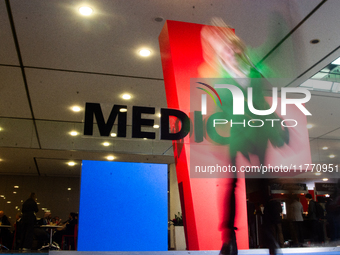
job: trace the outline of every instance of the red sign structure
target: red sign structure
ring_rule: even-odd
[[[187,135],[184,139],[173,141],[174,152],[180,195],[187,246],[187,250],[219,250],[223,244],[224,228],[223,221],[230,212],[228,199],[225,195],[232,187],[232,178],[190,178],[190,162],[205,157],[210,159],[214,157],[214,162],[222,165],[231,163],[227,152],[213,145],[209,145],[205,140],[202,144],[205,149],[198,148],[199,144],[190,143],[193,135]],[[159,37],[160,48],[168,108],[178,109],[186,114],[193,121],[193,113],[190,109],[190,79],[200,77],[202,65],[205,61],[202,54],[201,31],[204,25],[174,21],[167,21]],[[249,249],[246,200],[245,178],[239,178],[235,189],[236,211],[235,219],[236,237],[238,249]],[[295,152],[284,155],[292,155],[288,160],[294,163],[310,163],[309,141],[306,129],[306,117],[298,112],[294,112],[302,121],[300,127],[292,132],[292,139],[296,145],[289,149]],[[267,152],[270,164],[283,162],[282,152],[286,152],[284,148],[277,149],[269,146]],[[170,125],[173,130],[179,130],[174,119]],[[239,157],[238,162],[247,165],[246,159]]]

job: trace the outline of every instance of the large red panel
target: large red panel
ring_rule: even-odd
[[[189,135],[182,140],[173,142],[178,182],[180,186],[182,208],[187,242],[187,250],[220,250],[222,243],[221,222],[225,212],[225,195],[230,186],[231,179],[221,178],[190,178],[190,150]],[[160,46],[168,107],[180,110],[184,112],[190,117],[190,78],[194,78],[199,77],[199,68],[203,61],[200,33],[203,25],[173,21],[167,21],[159,37]],[[236,210],[238,213],[235,220],[238,228],[237,235],[238,249],[248,249],[248,229],[247,225],[245,183],[243,179],[239,179],[236,189]],[[175,129],[175,123],[172,123],[172,128]]]
[[[232,180],[225,176],[221,178],[190,178],[190,163],[196,166],[198,162],[207,165],[211,162],[221,165],[227,165],[231,163],[228,152],[228,146],[218,146],[205,139],[202,143],[191,143],[193,139],[188,135],[182,140],[173,142],[176,165],[177,177],[180,189],[182,209],[188,250],[219,250],[226,236],[223,232],[227,229],[222,227],[222,222],[230,212],[228,205],[228,195]],[[160,47],[168,108],[178,109],[186,113],[191,119],[193,111],[200,111],[190,104],[191,93],[190,88],[190,79],[199,77],[208,73],[202,56],[201,31],[203,25],[173,21],[167,21],[159,37]],[[274,148],[270,143],[266,151],[265,164],[278,165],[295,165],[311,163],[308,134],[306,127],[306,116],[293,105],[289,105],[286,119],[299,119],[299,125],[289,131],[290,137],[289,146]],[[239,173],[235,191],[236,203],[236,213],[235,220],[237,244],[239,249],[248,249],[248,232],[247,219],[245,181]],[[243,166],[251,165],[245,157],[239,153],[236,159],[236,165]],[[174,120],[171,124],[171,129],[176,130],[176,123]],[[249,155],[252,162],[257,160],[254,155]],[[207,75],[213,78],[213,73]],[[270,103],[271,98],[265,98]],[[280,112],[280,106],[277,111]]]

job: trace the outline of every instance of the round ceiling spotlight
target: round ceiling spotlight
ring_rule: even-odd
[[[77,112],[81,111],[81,108],[78,106],[74,106],[70,109],[72,109],[72,111]]]
[[[92,8],[91,8],[87,6],[83,6],[79,8],[80,15],[81,14],[85,16],[88,16],[92,14],[93,11]]]
[[[141,49],[139,52],[140,55],[144,57],[147,57],[151,55],[151,51],[147,49]]]
[[[318,39],[314,39],[309,42],[312,44],[317,44],[321,41]]]
[[[154,21],[159,22],[161,22],[165,19],[162,17],[156,17],[155,16]]]
[[[76,164],[76,163],[71,161],[71,162],[66,163],[70,166],[75,166]]]
[[[69,134],[72,136],[77,136],[78,134],[78,132],[76,131],[71,131]]]
[[[127,100],[131,99],[131,95],[129,94],[123,94],[122,97],[123,99]]]
[[[107,160],[114,160],[114,156],[107,156]]]

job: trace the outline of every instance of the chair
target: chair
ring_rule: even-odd
[[[74,230],[74,234],[72,235],[64,235],[62,236],[61,249],[62,251],[64,248],[65,244],[68,245],[69,250],[71,250],[70,247],[72,246],[72,242],[73,240],[74,250],[77,250],[77,244],[78,228],[78,224],[75,224]],[[70,242],[66,242],[67,239]]]

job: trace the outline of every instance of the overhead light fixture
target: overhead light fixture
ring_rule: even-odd
[[[321,149],[326,150],[329,148],[326,146],[325,146]]]
[[[72,189],[70,188],[66,189],[70,191]]]
[[[309,42],[312,44],[316,44],[320,42],[320,40],[318,39],[314,39]]]
[[[107,156],[107,160],[114,160],[114,156]]]
[[[20,187],[18,186],[14,186],[15,189],[16,187],[16,189]]]
[[[107,146],[106,147],[110,145],[110,143],[109,142],[105,142],[104,141],[103,146]]]
[[[139,52],[140,55],[144,57],[147,57],[151,55],[151,51],[147,49],[141,49]]]
[[[334,158],[335,156],[336,155],[333,154],[329,155],[329,158]]]
[[[81,108],[78,106],[74,106],[70,109],[72,109],[72,111],[77,112],[81,111]]]
[[[87,16],[91,15],[93,11],[92,8],[91,8],[87,6],[83,6],[79,8],[79,11],[82,15]]]
[[[78,132],[76,131],[71,131],[70,134],[72,136],[77,136],[78,134]]]
[[[127,109],[126,108],[122,108],[121,107],[120,112],[127,112]]]
[[[71,161],[67,163],[69,166],[73,166],[77,164],[76,163],[72,161]]]
[[[12,201],[8,201],[6,202],[10,204],[11,202]]]
[[[13,191],[13,194],[17,194],[17,192],[15,191]]]
[[[131,95],[129,94],[123,94],[122,97],[123,99],[127,100],[131,99]]]
[[[309,129],[313,127],[313,124],[307,124],[307,128]]]
[[[142,138],[145,140],[147,140],[147,138]]]
[[[116,137],[118,135],[115,133],[111,133],[111,135],[110,133],[111,137]]]
[[[158,126],[160,125],[155,124],[154,126],[153,124],[153,128],[155,128],[155,129],[160,127]]]
[[[0,197],[4,197],[4,195],[0,195]]]
[[[340,57],[338,58],[331,63],[332,64],[336,65],[340,65]]]
[[[328,181],[328,178],[324,178],[321,180],[325,181]]]
[[[330,197],[330,195],[329,194],[325,194],[325,197]]]
[[[0,126],[0,131],[2,131],[2,128]]]

